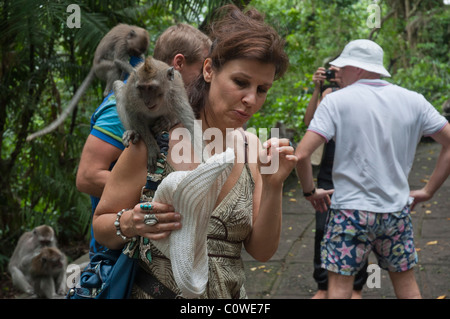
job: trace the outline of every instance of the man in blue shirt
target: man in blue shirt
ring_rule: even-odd
[[[77,176],[76,185],[79,190],[91,196],[92,210],[93,215],[99,201],[110,172],[123,150],[122,137],[124,128],[118,116],[116,106],[116,99],[112,91],[92,115],[91,122],[91,131],[86,141],[81,156]],[[154,58],[161,60],[172,66],[180,72],[186,85],[201,73],[203,62],[209,50],[211,43],[210,39],[198,29],[186,24],[179,24],[169,28],[161,35],[156,43],[154,51]],[[91,228],[90,256],[104,249],[95,239]],[[134,66],[141,62],[133,57],[129,62]]]

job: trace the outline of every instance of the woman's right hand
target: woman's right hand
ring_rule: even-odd
[[[126,227],[123,227],[122,233],[127,237],[132,237],[139,236],[147,238],[151,240],[159,240],[168,237],[173,230],[177,230],[181,228],[181,215],[173,210],[175,209],[170,205],[156,202],[147,202],[143,203],[139,203],[132,209],[123,213],[128,214],[127,218]],[[155,220],[156,217],[157,223],[152,224]],[[148,224],[144,223],[147,219]]]

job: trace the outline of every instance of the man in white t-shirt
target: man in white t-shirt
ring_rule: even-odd
[[[312,121],[295,154],[298,158],[297,171],[305,196],[317,210],[326,211],[326,203],[330,203],[329,193],[333,192],[315,188],[310,161],[311,153],[323,143],[334,138],[336,145],[333,172],[334,191],[331,202],[330,216],[322,246],[322,267],[327,269],[329,274],[328,298],[346,298],[351,296],[354,275],[372,251],[376,254],[380,267],[388,270],[398,298],[421,298],[412,268],[417,262],[410,211],[418,202],[429,200],[450,174],[450,125],[423,96],[380,79],[381,75],[389,78],[389,72],[383,67],[383,49],[371,40],[356,40],[347,44],[340,56],[329,64],[340,67],[339,75],[344,88],[324,98],[315,113]],[[430,136],[443,146],[433,173],[424,189],[409,191],[408,176],[412,166],[417,145],[422,136]]]

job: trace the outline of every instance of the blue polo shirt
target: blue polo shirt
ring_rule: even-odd
[[[116,105],[116,99],[114,94],[110,93],[104,100],[94,113],[91,118],[91,134],[112,145],[122,150],[124,149],[122,142],[122,136],[125,130],[121,122],[117,112]]]
[[[101,105],[95,111],[91,118],[91,129],[90,134],[114,146],[123,151],[124,147],[122,143],[122,136],[125,130],[118,115],[116,107],[116,99],[114,94],[112,91],[103,101]],[[93,229],[91,226],[90,257],[97,252],[104,250],[105,248],[95,241]],[[92,216],[99,202],[100,198],[91,195]],[[111,170],[115,164],[113,161],[108,169]]]

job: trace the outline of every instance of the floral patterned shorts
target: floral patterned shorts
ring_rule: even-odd
[[[383,269],[393,272],[401,272],[410,269],[417,264],[418,259],[414,244],[413,232],[409,204],[403,210],[395,213],[377,213],[354,210],[340,210],[330,209],[326,231],[321,247],[321,255],[322,267],[330,271],[344,275],[355,275],[373,250],[377,258],[379,266]]]

